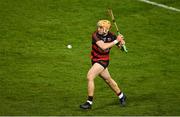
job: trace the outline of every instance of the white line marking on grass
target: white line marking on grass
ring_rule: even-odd
[[[147,3],[153,5],[161,7],[167,9],[175,11],[180,12],[180,9],[175,8],[173,7],[167,6],[163,4],[161,4],[147,0],[137,0],[139,1]]]

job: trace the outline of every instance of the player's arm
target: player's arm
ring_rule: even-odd
[[[114,40],[113,42],[105,43],[101,40],[99,41],[96,42],[96,43],[102,50],[106,50],[106,49],[110,48],[119,42],[118,40]]]
[[[114,41],[107,43],[105,43],[101,40],[97,41],[96,44],[103,50],[105,50],[112,47],[117,44],[120,43],[121,44],[126,42],[123,41],[123,37],[120,35],[118,36],[117,37]]]
[[[123,47],[121,46],[125,44],[125,43],[123,35],[119,35],[116,37],[119,38],[117,37],[120,36],[119,42],[120,43],[116,44],[119,48]]]

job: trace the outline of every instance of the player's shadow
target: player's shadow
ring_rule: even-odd
[[[98,110],[100,110],[111,107],[114,106],[112,107],[117,106],[117,107],[121,105],[120,104],[118,100],[114,100],[108,103],[102,104],[99,106],[99,105],[91,109]]]

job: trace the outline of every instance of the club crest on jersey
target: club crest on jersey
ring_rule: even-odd
[[[110,42],[111,40],[111,38],[107,38],[107,41]]]
[[[105,43],[106,39],[107,38],[102,38]]]
[[[110,42],[111,40],[111,38],[103,38],[101,39],[105,42]]]

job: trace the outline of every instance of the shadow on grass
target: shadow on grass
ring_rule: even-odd
[[[116,100],[114,100],[108,103],[105,103],[97,106],[91,109],[98,110],[104,110],[102,109],[117,107],[115,108],[120,107],[121,107],[118,99]]]

